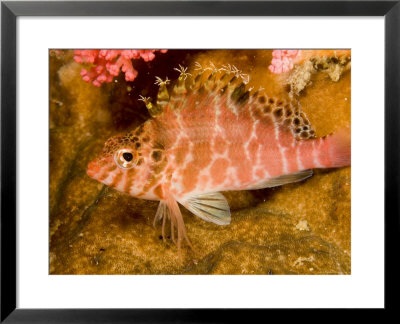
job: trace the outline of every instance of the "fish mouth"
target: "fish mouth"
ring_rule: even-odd
[[[101,168],[97,162],[98,161],[94,160],[90,162],[89,161],[86,172],[88,176],[94,179],[96,179],[96,177],[99,173],[101,169]]]

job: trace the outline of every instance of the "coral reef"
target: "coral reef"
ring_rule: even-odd
[[[329,76],[331,80],[335,82],[339,81],[341,75],[351,67],[351,62],[350,57],[346,56],[336,57],[322,57],[316,56],[305,61],[300,65],[296,66],[293,71],[288,77],[286,82],[290,87],[290,96],[296,95],[297,96],[310,84],[312,75],[320,72],[325,73]]]
[[[337,82],[343,73],[351,68],[351,50],[273,50],[271,63],[268,68],[273,74],[283,74],[283,83],[287,85],[290,89],[289,93],[291,98],[294,96],[298,96],[311,82],[312,75],[320,72],[328,74],[332,81]]]
[[[273,50],[272,53],[272,57],[271,63],[268,68],[273,73],[277,74],[284,73],[290,71],[293,67],[296,61],[300,60],[302,55],[302,51],[300,50]]]
[[[158,87],[154,85],[155,76],[175,78],[180,74],[172,69],[180,64],[192,67],[196,61],[205,67],[212,61],[218,67],[228,63],[249,74],[252,82],[263,87],[268,94],[290,100],[290,89],[286,88],[280,76],[265,69],[265,62],[272,60],[272,51],[262,50],[170,51],[166,54],[158,56],[151,62],[151,68],[142,63],[134,67],[139,72],[134,86],[121,75],[115,78],[118,82],[106,83],[100,89],[82,81],[80,74],[81,65],[74,62],[72,52],[50,58],[50,274],[351,274],[351,268],[351,171],[350,167],[332,170],[316,170],[314,176],[302,182],[269,189],[224,193],[231,207],[232,221],[227,227],[205,222],[182,208],[187,231],[195,250],[185,247],[180,260],[176,247],[169,238],[163,243],[160,227],[153,228],[153,219],[159,202],[136,199],[106,187],[90,179],[86,174],[87,163],[100,152],[106,139],[113,135],[132,129],[150,117],[144,103],[137,100],[139,95],[155,97]],[[311,75],[306,87],[296,98],[320,137],[350,125],[351,109],[351,86],[350,67],[342,70],[339,80],[333,82],[331,76],[320,69]]]
[[[82,79],[86,82],[92,82],[94,85],[99,87],[103,82],[111,82],[116,75],[117,77],[121,69],[125,74],[125,81],[133,81],[136,77],[138,72],[134,68],[132,64],[132,60],[142,59],[146,62],[153,60],[155,57],[155,52],[159,51],[166,54],[167,50],[119,50],[111,49],[107,50],[105,49],[99,50],[74,50],[74,60],[78,63],[84,63],[92,65],[89,70],[82,68],[81,73]]]

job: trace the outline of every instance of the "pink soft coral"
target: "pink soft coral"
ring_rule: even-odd
[[[272,57],[271,65],[268,67],[271,72],[277,74],[287,72],[293,68],[294,63],[301,58],[302,54],[302,50],[273,50],[272,54],[273,58]]]
[[[87,82],[92,82],[92,84],[99,87],[103,82],[111,82],[114,76],[118,76],[121,69],[125,74],[125,81],[133,81],[136,77],[138,73],[133,67],[132,60],[140,58],[147,62],[153,60],[155,56],[154,52],[159,51],[164,54],[168,50],[100,50],[96,50],[75,50],[74,53],[75,54],[74,58],[77,63],[85,63],[93,65],[90,70],[82,69],[81,72],[82,79]]]

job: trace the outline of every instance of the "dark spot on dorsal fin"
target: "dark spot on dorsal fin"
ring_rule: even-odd
[[[280,118],[281,118],[283,114],[283,109],[281,108],[276,109],[274,112],[273,112],[275,116],[275,117]]]
[[[203,84],[200,88],[199,86],[198,93],[199,95],[203,94],[205,90],[204,85]]]
[[[270,105],[266,105],[264,108],[264,113],[270,113],[271,111],[271,106]]]
[[[231,99],[236,101],[237,100],[243,95],[245,90],[245,86],[243,82],[240,85],[234,89],[231,95]]]
[[[246,103],[249,98],[250,94],[248,90],[247,92],[246,92],[239,97],[237,101],[238,104],[241,105],[245,103]]]
[[[258,96],[258,90],[254,92],[252,96],[254,98]]]
[[[304,139],[308,138],[308,132],[304,131],[300,134],[300,137]]]
[[[162,152],[157,150],[153,151],[151,155],[152,159],[156,162],[159,162],[161,160],[162,156]]]
[[[202,74],[198,74],[195,78],[194,82],[196,83],[199,82],[200,78],[201,80]]]
[[[235,76],[228,82],[232,83],[236,81],[237,79],[237,77]]]
[[[220,90],[222,95],[223,94],[226,92],[227,88],[227,86],[224,87]]]
[[[221,81],[228,75],[226,73],[224,74],[220,77],[220,81]]]

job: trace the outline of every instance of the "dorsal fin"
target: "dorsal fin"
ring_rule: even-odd
[[[158,85],[159,85],[159,89],[157,97],[157,106],[164,110],[165,106],[168,105],[170,97],[168,92],[167,85],[169,85],[170,81],[168,78],[168,77],[164,80],[163,81],[160,77],[156,77],[156,81],[155,84]]]
[[[309,121],[298,105],[293,104],[280,99],[266,96],[261,88],[257,90],[249,84],[249,76],[238,69],[234,66],[228,64],[218,68],[211,62],[209,66],[205,67],[196,62],[194,67],[191,72],[187,72],[188,68],[181,66],[173,70],[179,72],[178,78],[171,88],[170,95],[166,87],[169,83],[168,77],[165,81],[157,77],[156,84],[160,85],[156,106],[152,104],[146,97],[146,105],[153,117],[160,116],[167,106],[172,110],[189,109],[197,109],[200,107],[208,106],[217,100],[221,100],[225,102],[224,106],[232,110],[236,115],[244,109],[250,110],[253,120],[261,120],[271,117],[275,123],[284,129],[292,133],[295,138],[299,140],[309,139],[314,137],[314,131],[311,126]]]
[[[188,109],[193,108],[181,104],[191,96],[196,98],[195,102],[207,101],[220,97],[225,97],[227,101],[227,106],[235,110],[238,109],[250,99],[250,91],[247,85],[249,79],[248,75],[244,74],[235,67],[229,65],[218,68],[212,63],[206,67],[202,67],[197,61],[192,72],[188,73],[186,68],[180,66],[174,70],[181,72],[171,94],[170,103],[170,107],[174,110],[183,108]]]
[[[254,114],[261,118],[264,116],[270,116],[273,118],[274,122],[284,129],[292,133],[297,140],[303,140],[310,139],[315,137],[315,132],[304,112],[303,113],[298,105],[288,102],[282,99],[278,99],[273,97],[268,97],[262,93],[256,93],[254,96],[253,108],[256,113]]]

